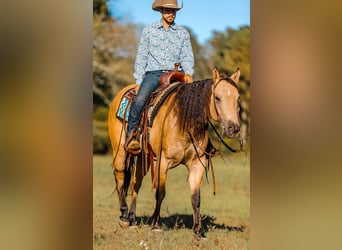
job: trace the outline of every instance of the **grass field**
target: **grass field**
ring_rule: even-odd
[[[121,228],[118,224],[118,218],[120,214],[118,199],[115,189],[115,184],[110,165],[112,156],[94,156],[93,161],[93,249],[249,249],[250,227],[250,170],[249,163],[242,154],[225,157],[226,164],[220,156],[214,158],[214,167],[216,179],[216,196],[213,195],[211,172],[208,173],[209,184],[204,177],[201,188],[201,207],[202,225],[207,229],[206,240],[196,241],[191,230],[192,224],[192,212],[189,187],[187,181],[187,169],[182,165],[169,171],[166,189],[166,197],[163,202],[161,210],[161,220],[163,227],[163,232],[152,232],[149,224],[149,219],[154,210],[154,192],[151,188],[151,178],[150,173],[146,176],[139,194],[137,204],[137,215],[139,224],[138,228]]]

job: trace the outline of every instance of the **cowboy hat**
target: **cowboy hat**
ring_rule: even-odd
[[[156,11],[160,11],[163,8],[175,9],[177,11],[183,8],[183,2],[182,0],[182,5],[180,8],[178,5],[177,0],[155,0],[152,5],[152,9]]]

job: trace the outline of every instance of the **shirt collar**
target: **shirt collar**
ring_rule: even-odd
[[[161,20],[160,20],[155,24],[157,24],[157,28],[163,28],[163,24]],[[177,27],[174,21],[169,27],[173,29],[174,30],[176,30],[176,26]]]

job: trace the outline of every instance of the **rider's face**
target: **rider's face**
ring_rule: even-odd
[[[162,10],[161,8],[161,11],[163,18],[166,22],[170,24],[174,22],[176,15],[176,10],[174,9],[163,8]]]

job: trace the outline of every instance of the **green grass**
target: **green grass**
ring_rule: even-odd
[[[114,179],[110,165],[111,161],[111,156],[93,156],[93,249],[249,249],[250,227],[250,172],[249,163],[242,154],[225,157],[228,167],[220,156],[214,158],[214,166],[216,181],[216,196],[213,195],[211,172],[208,173],[209,185],[204,177],[201,188],[201,207],[202,223],[207,229],[207,240],[197,241],[193,236],[192,229],[192,212],[189,187],[187,181],[187,169],[182,165],[169,171],[166,188],[166,196],[161,207],[161,221],[163,225],[164,232],[152,232],[149,225],[148,221],[154,210],[154,192],[151,188],[151,178],[150,173],[146,176],[139,194],[137,204],[137,215],[139,223],[138,228],[121,228],[118,224],[118,218],[120,214]]]

